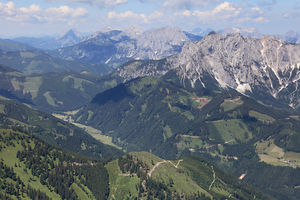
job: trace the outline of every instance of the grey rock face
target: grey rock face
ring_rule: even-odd
[[[93,63],[99,63],[99,62],[114,66],[117,66],[130,60],[146,60],[151,59],[158,60],[179,52],[184,44],[199,38],[201,37],[195,37],[191,34],[187,34],[178,28],[176,27],[165,27],[163,28],[142,32],[138,29],[136,34],[132,28],[126,31],[113,30],[105,32],[98,32],[91,36],[86,38],[80,43],[74,46],[59,49],[57,54],[66,59],[77,60]]]
[[[59,35],[56,39],[57,43],[61,44],[60,45],[60,47],[64,47],[71,46],[80,42],[83,38],[83,36],[78,32],[75,30],[71,29],[66,32]]]
[[[154,67],[153,71],[158,75],[162,75],[172,69],[174,69],[184,84],[188,80],[193,87],[198,80],[205,88],[207,83],[203,80],[203,73],[210,74],[219,84],[222,88],[233,88],[241,93],[250,95],[259,93],[257,92],[262,90],[264,94],[258,94],[262,96],[267,94],[273,98],[281,100],[285,103],[292,107],[297,107],[300,94],[298,91],[298,85],[300,78],[300,45],[288,44],[275,37],[270,36],[266,36],[260,39],[256,39],[242,36],[239,34],[210,34],[198,42],[186,44],[182,49],[181,53],[168,57],[164,63],[159,66],[160,72],[157,72],[158,67]],[[153,65],[145,65],[137,67],[136,66],[133,77],[152,75],[151,69]],[[119,69],[119,76],[131,77],[126,72],[126,66]]]

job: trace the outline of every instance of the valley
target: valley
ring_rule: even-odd
[[[182,200],[197,199],[261,199],[296,200],[300,198],[300,134],[299,89],[300,45],[283,41],[273,36],[251,37],[238,33],[219,33],[212,31],[203,37],[184,31],[177,27],[164,27],[138,32],[114,29],[99,31],[84,37],[73,29],[53,38],[16,38],[12,40],[0,40],[0,199],[116,199],[178,199]]]

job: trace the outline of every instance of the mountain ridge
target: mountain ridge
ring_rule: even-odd
[[[102,32],[100,31],[86,38],[80,43],[71,47],[62,48],[52,53],[55,55],[64,58],[94,63],[99,62],[109,64],[115,67],[126,62],[127,61],[135,59],[139,60],[142,59],[160,59],[173,54],[179,52],[184,43],[201,39],[201,37],[183,32],[182,30],[176,27],[164,27],[162,28],[145,31],[139,34],[133,34],[118,30],[110,30],[106,32]]]
[[[139,61],[128,63],[128,66],[124,65],[117,69],[117,74],[127,80],[134,78],[148,76],[161,76],[172,70],[175,71],[184,84],[188,84],[193,88],[197,82],[205,88],[205,84],[201,79],[203,74],[207,74],[217,81],[222,88],[232,88],[244,94],[258,99],[265,103],[270,104],[276,102],[280,102],[288,107],[294,108],[298,108],[299,103],[297,103],[299,96],[297,89],[299,78],[300,57],[298,53],[300,49],[299,45],[285,43],[273,36],[266,36],[261,39],[247,37],[237,34],[209,34],[197,43],[192,42],[184,45],[180,53],[170,56],[163,60],[154,62],[148,65]],[[288,98],[284,97],[288,95]]]

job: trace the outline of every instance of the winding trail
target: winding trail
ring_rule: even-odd
[[[170,161],[164,160],[162,161],[161,161],[155,164],[155,166],[147,173],[148,177],[151,177],[153,172],[162,164],[165,163],[169,163],[173,165],[177,170],[180,163],[181,162],[184,160],[178,160],[177,164],[176,165]]]
[[[183,161],[184,160],[179,160],[177,164],[175,166],[176,170],[177,169],[179,164],[181,164],[179,163]]]
[[[160,166],[162,164],[168,162],[166,160],[156,163],[154,167],[149,171],[147,175],[149,176],[147,177],[151,177],[153,172],[154,172],[156,168]]]
[[[213,180],[209,187],[209,189],[210,191],[215,181],[215,175],[216,177],[215,172],[213,166],[211,166],[213,174]]]

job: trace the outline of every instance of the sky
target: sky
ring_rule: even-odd
[[[215,30],[219,30],[232,27],[236,27],[251,31],[256,30],[264,34],[282,34],[288,31],[293,30],[300,33],[300,0],[229,0],[225,1],[221,0],[17,0],[13,1],[9,0],[0,0],[0,37],[4,37],[9,38],[19,36],[45,36],[55,35],[72,28],[85,33],[91,33],[111,27],[112,28],[125,29],[138,26],[144,29],[151,29],[166,26],[176,26],[188,31],[195,29],[199,29],[204,30],[210,28]]]

